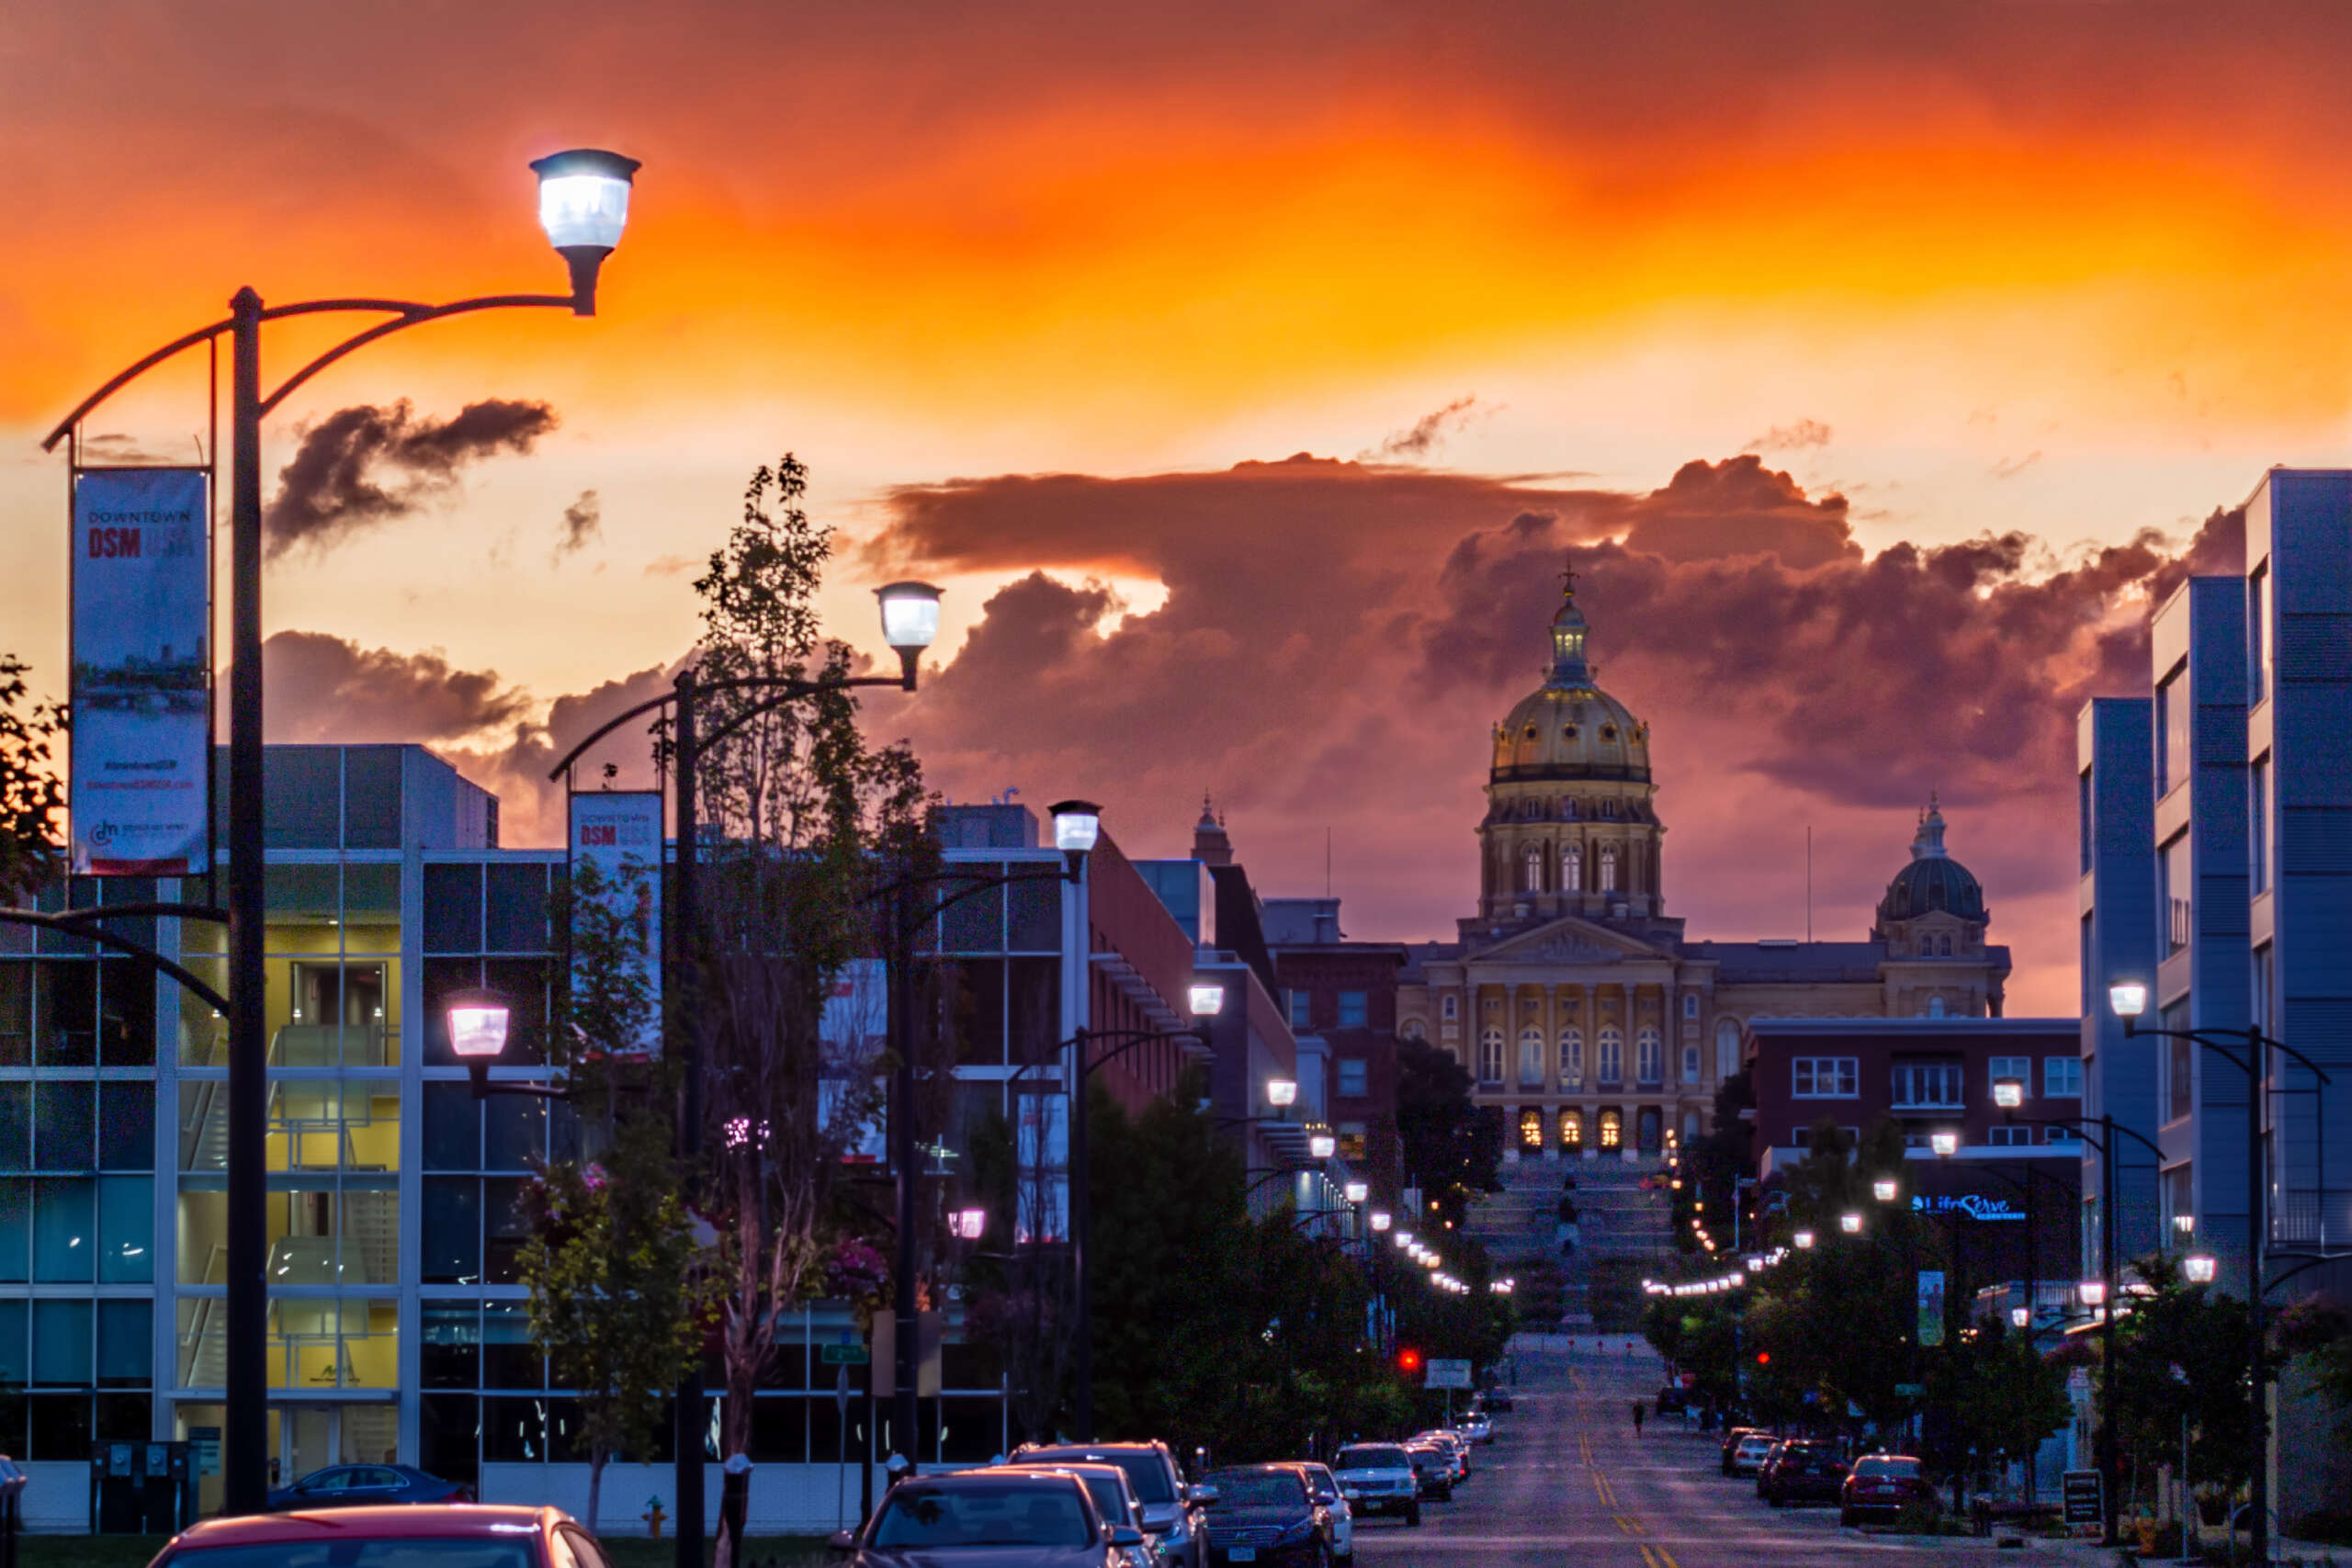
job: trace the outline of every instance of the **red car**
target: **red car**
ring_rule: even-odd
[[[1851,1527],[1871,1513],[1894,1517],[1917,1505],[1933,1510],[1939,1505],[1937,1492],[1926,1477],[1921,1461],[1913,1457],[1874,1453],[1856,1460],[1844,1482],[1840,1495],[1840,1524]]]
[[[413,1505],[334,1508],[203,1520],[171,1540],[150,1568],[611,1568],[591,1534],[561,1511],[548,1507]]]

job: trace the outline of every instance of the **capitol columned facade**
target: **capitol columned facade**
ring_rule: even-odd
[[[1397,998],[1399,1034],[1441,1045],[1471,1071],[1477,1104],[1500,1119],[1511,1157],[1644,1157],[1706,1128],[1718,1087],[1742,1069],[1747,1021],[1767,1017],[1997,1017],[2009,955],[1984,941],[1988,917],[1981,885],[1945,851],[1942,815],[1931,803],[1863,941],[1693,941],[1667,911],[1661,822],[1648,725],[1597,684],[1572,580],[1551,623],[1549,674],[1494,729],[1481,840],[1478,912],[1460,921],[1457,941],[1415,945]]]

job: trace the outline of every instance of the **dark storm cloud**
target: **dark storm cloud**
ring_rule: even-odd
[[[601,502],[596,490],[583,491],[577,500],[564,509],[555,551],[558,558],[576,553],[601,538]]]
[[[404,655],[386,649],[364,649],[355,643],[325,634],[291,630],[273,634],[264,644],[267,736],[274,742],[443,742],[473,737],[520,719],[531,706],[525,694],[503,684],[494,671],[458,670],[436,650]]]
[[[554,409],[543,402],[487,400],[470,404],[448,421],[417,417],[405,400],[386,407],[361,405],[340,410],[304,430],[295,457],[281,470],[279,490],[264,517],[266,550],[273,559],[302,545],[322,552],[367,529],[407,515],[457,493],[465,466],[501,453],[526,454],[559,423]]]

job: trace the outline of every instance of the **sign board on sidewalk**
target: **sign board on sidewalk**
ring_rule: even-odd
[[[1426,1362],[1424,1386],[1430,1389],[1469,1389],[1473,1386],[1471,1362],[1467,1359],[1431,1359]]]
[[[2069,1527],[2104,1524],[2104,1513],[2100,1473],[2097,1471],[2067,1471],[2063,1476],[2064,1523]]]
[[[861,1343],[848,1344],[824,1344],[820,1347],[821,1364],[841,1367],[870,1364],[871,1355],[868,1347]]]

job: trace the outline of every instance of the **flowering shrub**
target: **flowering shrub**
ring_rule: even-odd
[[[868,1306],[878,1305],[889,1282],[889,1265],[881,1253],[863,1239],[852,1237],[840,1242],[827,1254],[822,1266],[825,1295]]]

